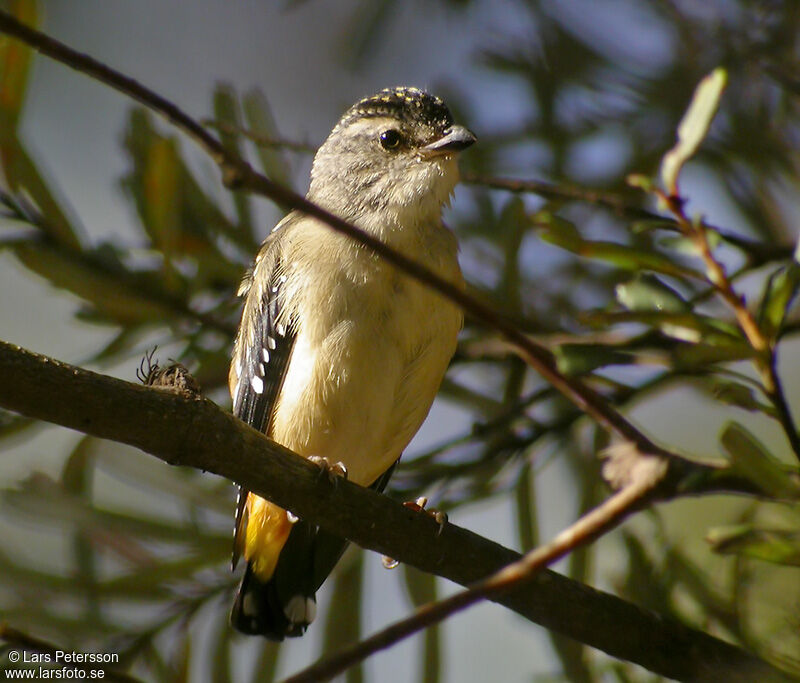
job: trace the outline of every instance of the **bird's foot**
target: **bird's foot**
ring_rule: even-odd
[[[328,481],[335,486],[340,478],[347,479],[348,475],[345,465],[340,461],[332,463],[325,457],[311,455],[307,459],[320,468],[320,477],[327,476]]]
[[[434,518],[439,526],[438,534],[442,534],[441,533],[448,520],[448,517],[446,513],[442,511],[434,509],[425,509],[428,501],[427,497],[420,497],[413,501],[408,501],[403,503],[404,507],[419,512],[423,512]]]
[[[434,509],[426,509],[428,499],[425,497],[420,497],[413,501],[405,501],[402,506],[419,513],[424,513],[433,518],[438,525],[437,536],[441,534],[448,520],[448,516],[445,512]],[[382,563],[385,569],[393,569],[400,565],[398,561],[388,556],[383,555],[382,558]]]

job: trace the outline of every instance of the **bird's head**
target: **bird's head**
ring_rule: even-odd
[[[424,221],[439,213],[443,204],[447,202],[458,180],[457,153],[475,142],[475,136],[464,127],[454,123],[451,113],[441,99],[417,88],[400,87],[384,90],[358,102],[348,109],[315,155],[308,198],[345,218],[366,224],[381,214],[401,224]]]

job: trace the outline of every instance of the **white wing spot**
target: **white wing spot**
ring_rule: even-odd
[[[253,389],[257,394],[261,394],[263,391],[263,382],[261,378],[254,375],[251,379],[251,385]]]
[[[265,374],[265,368],[264,363],[259,363],[259,375],[263,377]]]
[[[267,345],[269,349],[274,350],[276,347],[276,341],[272,336],[268,336],[267,339]],[[266,348],[265,351],[266,353]]]
[[[270,359],[270,357],[269,350],[266,348],[262,348],[262,355],[263,361],[264,363],[268,363]]]
[[[279,323],[276,327],[276,329],[277,333],[281,336],[285,336],[286,330],[286,329],[285,325]]]

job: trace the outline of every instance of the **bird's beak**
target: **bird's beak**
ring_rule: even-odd
[[[435,156],[453,153],[463,150],[475,143],[476,139],[475,135],[466,128],[459,125],[453,125],[444,136],[430,144],[422,148],[423,153],[429,156]]]

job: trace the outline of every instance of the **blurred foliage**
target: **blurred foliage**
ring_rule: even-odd
[[[714,499],[715,518],[724,509],[727,525],[708,528],[695,511],[693,528],[676,533],[670,520],[688,505],[708,511],[708,500],[671,503],[646,512],[617,536],[628,563],[611,577],[620,596],[739,643],[796,674],[800,671],[799,585],[800,525],[797,506],[797,457],[784,437],[793,427],[778,403],[781,386],[767,386],[764,371],[794,340],[800,328],[795,300],[800,279],[795,250],[800,174],[800,2],[775,0],[615,2],[612,18],[601,4],[531,1],[520,4],[525,30],[481,42],[475,67],[515,91],[522,120],[479,131],[481,143],[462,160],[469,190],[449,222],[459,235],[467,278],[474,289],[552,349],[562,373],[581,376],[622,411],[688,389],[732,416],[719,445],[739,473],[774,492],[774,501],[758,502],[730,496]],[[211,680],[273,680],[281,660],[278,645],[236,638],[225,619],[235,581],[228,571],[232,487],[194,472],[177,471],[122,447],[83,437],[65,457],[60,479],[35,472],[2,493],[3,510],[51,541],[64,561],[45,568],[23,554],[0,552],[0,607],[7,622],[65,647],[120,652],[126,669],[148,680],[188,680],[193,662],[205,660]],[[80,361],[100,365],[138,358],[154,339],[167,339],[204,388],[223,403],[230,346],[238,315],[237,284],[264,231],[246,194],[224,197],[199,176],[174,133],[138,108],[130,111],[124,141],[128,169],[120,183],[138,218],[138,233],[129,241],[90,241],[57,187],[39,170],[20,132],[31,55],[14,41],[0,40],[0,159],[3,175],[0,247],[13,253],[26,269],[81,301],[75,316],[113,331],[110,342]],[[441,394],[471,415],[471,428],[435,448],[405,459],[392,484],[392,496],[410,498],[425,493],[443,510],[501,495],[514,501],[522,550],[539,541],[536,475],[557,458],[565,463],[575,489],[576,516],[604,498],[598,455],[608,444],[606,436],[528,369],[494,333],[468,323]],[[736,226],[695,223],[746,300],[770,349],[755,350],[710,282],[705,263],[664,206],[654,203],[655,179],[698,82],[721,64],[728,74],[719,112],[687,168],[734,208]],[[304,147],[261,143],[281,139],[263,93],[239,94],[222,84],[212,93],[213,124],[226,145],[254,159],[268,176],[287,183],[293,179],[290,157]],[[336,648],[359,637],[364,572],[360,551],[351,551],[338,569],[322,647]],[[553,634],[553,646],[567,680],[652,680],[650,676]],[[395,3],[364,2],[347,29],[349,63],[355,67],[377,47]],[[508,173],[547,179],[556,193],[494,190],[478,179]],[[440,628],[423,636],[420,680],[435,683],[442,674]],[[436,582],[410,569],[401,573],[414,606],[436,597]],[[578,581],[597,582],[598,550],[575,552],[567,569]],[[34,438],[35,422],[0,414],[0,439]],[[440,86],[461,120],[469,122],[479,94]],[[477,3],[440,0],[441,10],[468,17]],[[645,36],[620,45],[602,27],[619,21],[614,34],[644,30]],[[37,9],[31,0],[7,3],[16,14],[34,23]],[[699,140],[691,140],[667,175],[672,185]],[[768,445],[739,422],[775,425]],[[614,147],[605,164],[587,149],[610,140]],[[109,500],[99,483],[111,480],[129,495]],[[232,655],[245,647],[255,668],[243,672]],[[690,212],[702,214],[686,182],[679,186]],[[686,534],[709,542],[700,552],[684,548]],[[798,384],[797,370],[786,366],[783,385]],[[685,449],[681,433],[674,433],[670,447]],[[358,668],[347,679],[365,680]]]

